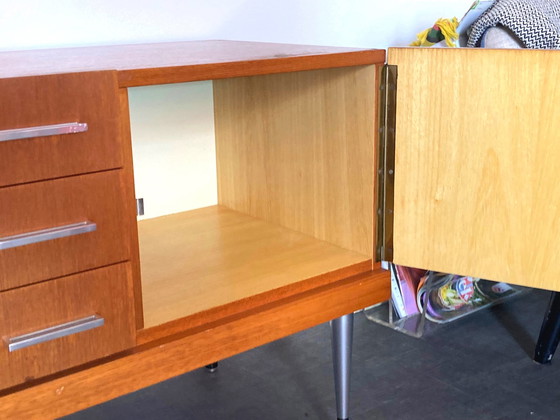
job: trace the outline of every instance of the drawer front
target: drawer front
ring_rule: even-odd
[[[4,186],[120,167],[123,163],[117,81],[115,72],[107,71],[4,79],[0,79],[0,186]],[[59,128],[51,127],[69,123],[87,124],[87,131],[65,134],[55,134]],[[73,131],[75,127],[67,128],[63,127],[61,131]],[[23,134],[29,138],[16,139]]]
[[[135,335],[131,275],[129,263],[123,263],[18,289],[0,293],[0,368],[2,372],[0,376],[0,389],[6,388],[130,348],[135,345]],[[84,320],[94,316],[95,322],[88,325]],[[73,321],[77,321],[73,328],[68,324]],[[53,333],[56,326],[57,338]]]
[[[4,188],[0,188],[0,290],[6,290],[130,259],[130,225],[127,221],[123,191],[123,178],[122,169]]]

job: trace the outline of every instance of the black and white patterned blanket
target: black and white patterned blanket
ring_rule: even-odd
[[[560,49],[560,0],[496,0],[493,6],[486,11],[471,27],[467,47],[478,47],[483,34],[488,28],[500,25],[505,27],[512,31],[527,48],[536,49]]]

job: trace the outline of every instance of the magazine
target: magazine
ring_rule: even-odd
[[[391,262],[390,266],[391,278],[392,302],[398,316],[402,318],[419,313],[418,306],[416,302],[416,294],[420,280],[427,271],[393,264]]]
[[[475,21],[494,4],[495,0],[477,0],[472,4],[470,9],[466,13],[460,21],[459,25],[457,28],[457,33],[459,34],[458,47],[464,47],[467,45],[468,35],[468,30]]]
[[[419,283],[422,277],[426,274],[426,270],[419,269],[397,265],[393,265],[397,286],[398,284],[399,299],[403,304],[405,316],[413,315],[419,313],[416,296]]]
[[[455,47],[466,47],[469,35],[468,30],[475,21],[494,4],[495,0],[475,0],[465,14],[459,22],[456,31],[458,35],[458,39],[453,41]],[[445,40],[432,45],[436,48],[444,48],[448,46]]]
[[[396,266],[394,264],[390,264],[391,284],[391,300],[395,311],[397,315],[401,318],[406,318],[407,314],[405,309],[403,297],[398,283],[399,283],[397,276],[396,270]]]

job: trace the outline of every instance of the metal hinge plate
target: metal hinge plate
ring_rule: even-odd
[[[393,255],[394,187],[395,165],[395,133],[397,90],[397,66],[391,65],[385,65],[382,70],[382,76],[380,86],[380,109],[378,155],[378,189],[377,212],[377,242],[376,253],[378,261],[393,261]]]
[[[144,214],[144,200],[143,198],[140,198],[136,199],[136,204],[137,216],[143,216]]]

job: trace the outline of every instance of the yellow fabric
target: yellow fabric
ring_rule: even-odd
[[[438,19],[434,25],[434,26],[423,31],[417,35],[417,40],[410,44],[412,46],[431,46],[435,44],[427,40],[428,35],[431,30],[439,28],[443,36],[448,47],[455,47],[454,41],[456,41],[459,36],[457,32],[457,28],[459,24],[458,18],[454,18],[450,19]]]

